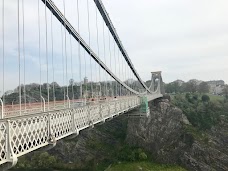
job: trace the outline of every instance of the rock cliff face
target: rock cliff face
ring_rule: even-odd
[[[228,171],[228,128],[224,121],[217,127],[215,127],[210,131],[202,133],[194,129],[189,123],[186,117],[181,110],[172,105],[166,100],[158,100],[149,104],[150,108],[150,115],[148,118],[144,117],[140,118],[130,117],[128,121],[128,125],[126,142],[134,146],[144,147],[143,148],[151,153],[155,160],[165,163],[179,164],[188,169],[188,170],[205,171],[213,170],[220,171]]]
[[[60,159],[65,163],[69,163],[75,166],[80,169],[81,168],[87,170],[91,170],[99,163],[103,163],[110,164],[116,159],[113,159],[113,155],[124,142],[126,136],[127,124],[127,117],[122,115],[117,118],[115,118],[101,125],[97,125],[92,129],[88,129],[81,131],[79,136],[74,139],[65,139],[58,142],[55,148],[51,149],[50,153]]]

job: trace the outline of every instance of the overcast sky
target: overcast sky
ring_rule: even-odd
[[[179,79],[186,81],[193,78],[207,81],[221,79],[228,83],[228,0],[115,0],[102,0],[105,6],[121,40],[132,62],[143,80],[149,80],[151,71],[161,70],[164,82],[170,82]],[[41,83],[47,82],[47,77],[50,84],[53,80],[61,84],[68,84],[70,78],[72,78],[77,82],[81,81],[86,76],[89,80],[98,81],[98,65],[92,60],[92,68],[90,65],[90,56],[81,48],[79,55],[78,44],[64,29],[57,19],[51,15],[51,11],[47,10],[47,47],[48,51],[46,51],[46,40],[45,7],[41,0],[24,0],[24,34],[24,52],[23,49],[23,34],[22,1],[20,0],[20,43],[21,83],[39,83],[41,74]],[[98,14],[98,38],[96,30],[96,8],[93,0],[89,0],[89,23],[88,20],[87,5],[86,0],[79,0],[79,24],[77,16],[77,0],[53,0],[62,13],[64,13],[64,1],[66,9],[66,18],[79,33],[83,39],[110,69],[122,80],[132,77],[131,75],[123,75],[124,67],[123,57],[120,56],[119,65],[114,65],[114,57],[117,61],[118,50],[107,28],[104,29],[105,40],[102,32],[103,22],[102,17]],[[4,26],[5,76],[5,90],[14,89],[19,83],[18,77],[19,73],[18,60],[18,32],[17,1],[13,0],[5,0],[4,13]],[[3,66],[2,54],[3,50],[2,9],[2,0],[0,6],[0,55],[0,92],[3,88],[2,80]],[[40,54],[41,58],[39,60],[39,37],[38,14],[38,1],[40,10]],[[80,80],[79,63],[79,56],[82,58],[82,74]],[[104,72],[101,75],[101,80],[110,79]],[[52,43],[51,36],[53,33],[53,55],[52,52]],[[24,72],[24,57],[25,59],[25,75]],[[53,30],[51,33],[51,18]],[[71,55],[73,64],[71,65]],[[90,28],[88,31],[88,22]],[[129,68],[126,69],[129,74]]]
[[[194,78],[202,80],[208,80],[223,79],[228,84],[228,0],[139,0],[103,0],[104,4],[131,59],[141,76],[145,79],[149,72],[159,70],[163,71],[163,77],[165,82],[169,82],[177,79],[181,79],[185,81]]]

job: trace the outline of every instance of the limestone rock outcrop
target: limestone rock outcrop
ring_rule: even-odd
[[[165,100],[160,99],[149,104],[150,108],[150,115],[148,118],[144,117],[138,118],[133,117],[128,119],[128,125],[126,142],[132,145],[141,147],[150,152],[156,161],[164,163],[178,164],[189,170],[200,171],[210,171],[208,170],[224,171],[228,171],[228,127],[223,123],[209,131],[205,132],[199,132],[193,128],[182,111]]]

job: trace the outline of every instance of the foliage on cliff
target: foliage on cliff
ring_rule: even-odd
[[[186,170],[182,168],[177,166],[170,165],[166,165],[158,164],[147,162],[136,162],[132,163],[133,162],[129,163],[119,163],[112,166],[105,171],[184,171]]]
[[[222,97],[210,95],[211,96],[207,95],[203,94],[203,95],[195,93],[187,93],[185,94],[179,94],[175,95],[172,99],[172,103],[176,106],[180,108],[186,115],[188,119],[193,126],[202,130],[204,130],[211,129],[213,125],[214,126],[221,122],[221,119],[227,120],[228,118],[228,102],[227,100],[222,98]]]

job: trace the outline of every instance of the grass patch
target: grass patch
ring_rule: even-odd
[[[124,163],[116,164],[105,170],[106,171],[186,171],[186,170],[178,166],[174,165],[169,165],[157,164],[149,162],[133,162],[129,163]]]
[[[210,98],[211,101],[223,101],[225,98],[223,96],[215,95],[207,93],[207,94]]]
[[[223,96],[215,95],[208,93],[205,94],[208,95],[210,97],[210,101],[214,101],[212,102],[217,101],[224,101],[225,97]],[[178,96],[185,99],[185,97],[186,93],[179,93],[177,94],[170,94],[171,100],[175,100],[175,96]],[[204,94],[198,94],[200,99],[202,98],[200,97]]]

